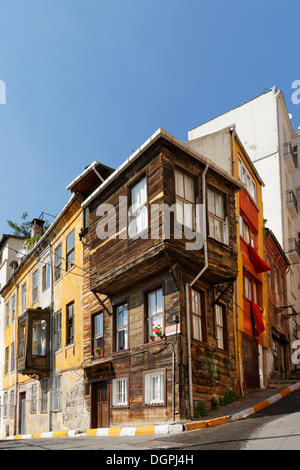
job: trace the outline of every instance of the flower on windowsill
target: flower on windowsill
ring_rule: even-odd
[[[94,354],[97,356],[103,357],[103,350],[100,348],[98,347],[94,349]]]
[[[165,336],[163,335],[163,331],[159,323],[156,327],[153,323],[152,325],[152,334],[149,335],[149,336],[152,341],[157,337],[163,338],[161,337]]]

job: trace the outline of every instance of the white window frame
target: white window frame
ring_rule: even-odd
[[[144,374],[145,396],[145,405],[165,405],[165,399],[166,389],[165,391],[166,374],[165,370],[158,371],[148,372]]]
[[[226,195],[223,193],[211,187],[207,191],[207,205],[209,225],[208,229],[209,231],[209,237],[210,237],[224,244],[229,245],[229,237],[228,218],[226,215]],[[222,200],[222,214],[217,214],[217,207],[216,198],[221,196]],[[220,236],[217,235],[217,229],[218,225],[219,227]],[[211,203],[213,198],[213,208]]]
[[[130,238],[136,238],[148,229],[148,204],[147,183],[147,179],[144,175],[137,183],[132,186],[131,191],[131,206],[129,210],[129,223],[128,232]],[[138,194],[138,200],[137,205],[133,203],[134,199],[133,194],[137,188]],[[144,192],[142,189],[142,185],[144,185]]]
[[[40,383],[40,411],[41,413],[45,413],[48,412],[48,397],[49,385],[47,377],[46,379],[42,379]]]
[[[243,161],[242,160],[240,156],[239,155],[238,160],[239,173],[238,175],[241,180],[246,186],[247,191],[254,201],[257,203],[257,188],[256,183],[254,179],[250,173],[247,167]]]
[[[22,285],[21,290],[21,296],[22,294],[21,301],[22,313],[26,311],[27,305],[27,287],[26,282]]]
[[[117,378],[112,380],[112,407],[128,406],[128,377],[120,377],[122,378]]]
[[[53,399],[52,410],[55,411],[61,411],[61,374],[55,374],[53,377]]]
[[[39,274],[38,270],[35,270],[32,275],[32,303],[34,303],[38,300],[38,296],[39,278]]]
[[[224,327],[225,329],[224,320],[224,308],[225,307],[220,304],[216,304],[215,307],[216,330],[216,333],[218,348],[222,350],[225,350],[225,332]]]
[[[36,383],[32,383],[30,387],[30,413],[35,414],[37,411],[37,385]]]
[[[176,208],[176,222],[187,227],[191,230],[195,230],[196,224],[196,206],[195,183],[193,177],[189,175],[182,171],[175,169],[175,186]]]

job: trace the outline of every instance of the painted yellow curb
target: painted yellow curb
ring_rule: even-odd
[[[189,423],[185,424],[185,428],[188,432],[189,431],[197,429],[207,428],[207,421],[199,421],[201,422]]]
[[[97,429],[88,429],[86,432],[86,436],[96,436],[97,432]]]
[[[263,409],[271,404],[269,401],[270,400],[266,400],[264,401],[263,401],[257,404],[252,407],[255,413],[256,412],[257,412]]]
[[[108,435],[111,436],[119,436],[120,434],[121,428],[109,428],[108,431]]]
[[[207,421],[207,425],[208,427],[212,427],[224,424],[229,422],[229,418],[228,416],[224,416],[224,417],[217,418]]]
[[[146,426],[144,427],[137,427],[136,430],[136,435],[153,435],[154,433],[154,426]]]
[[[280,394],[283,398],[284,397],[291,393],[291,392],[290,388],[287,388],[283,390],[280,392]]]
[[[40,438],[41,437],[41,433],[34,433],[36,434],[31,434],[31,438]]]
[[[17,436],[12,437],[17,440],[18,439],[22,439],[22,436],[20,435],[15,435]]]
[[[64,431],[55,431],[53,432],[53,436],[51,437],[67,437],[68,431],[66,430],[62,430]]]

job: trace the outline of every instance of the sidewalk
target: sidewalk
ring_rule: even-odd
[[[207,416],[187,422],[185,424],[185,430],[188,431],[201,428],[211,427],[242,419],[263,409],[288,395],[295,390],[300,389],[300,382],[287,382],[284,386],[276,388],[267,388],[253,391],[248,393],[239,400],[228,405],[222,406],[218,409],[210,412]]]

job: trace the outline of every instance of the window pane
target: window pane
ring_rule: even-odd
[[[197,316],[198,315],[193,315],[193,338],[198,340],[202,341],[202,332],[201,317]]]
[[[183,173],[182,173],[177,170],[175,172],[175,187],[176,195],[180,196],[180,197],[184,198],[184,186]]]
[[[177,198],[176,201],[176,220],[179,224],[183,225],[184,221],[184,202]]]
[[[215,202],[216,216],[221,218],[224,219],[224,201],[222,195],[215,193]]]
[[[193,203],[195,202],[194,182],[190,176],[184,175],[184,183],[185,199]]]

